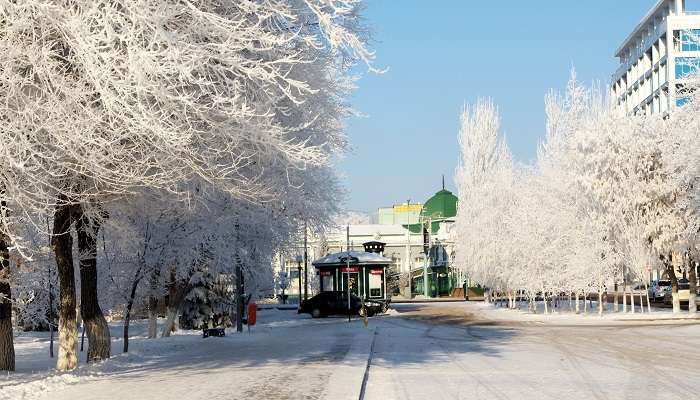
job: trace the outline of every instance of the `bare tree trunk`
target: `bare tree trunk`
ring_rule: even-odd
[[[100,226],[99,222],[90,218],[83,213],[81,208],[76,216],[76,224],[78,247],[80,254],[81,302],[80,309],[88,340],[87,362],[99,361],[110,358],[111,342],[109,327],[99,305],[97,291],[97,237]]]
[[[627,287],[626,283],[623,287],[623,292],[622,296],[623,302],[623,313],[627,313],[628,309],[627,302]]]
[[[543,295],[544,311],[544,315],[549,314],[549,312],[547,298],[546,292],[543,290]]]
[[[618,295],[619,288],[617,282],[615,282],[614,287],[614,295],[613,304],[614,312],[619,312],[619,293]]]
[[[599,289],[598,292],[598,313],[602,318],[603,312],[603,293],[602,289]]]
[[[575,313],[578,314],[580,313],[580,301],[579,299],[580,293],[577,291],[575,295]]]
[[[639,300],[640,302],[644,302],[644,294],[645,292],[647,296],[647,312],[650,313],[651,313],[651,300],[649,300],[649,285],[648,285],[645,280],[644,285],[644,293],[642,293],[641,296],[642,296]]]
[[[9,259],[8,240],[4,234],[0,233],[0,370],[7,371],[15,371],[15,355],[13,342],[12,319],[11,290],[8,278],[10,269]],[[5,205],[4,202],[0,205],[0,212],[5,215]]]
[[[587,300],[588,296],[588,292],[586,289],[583,294],[584,314],[587,314],[588,310],[588,304]]]
[[[148,300],[148,315],[149,319],[148,330],[148,338],[152,339],[157,337],[157,321],[158,313],[157,315],[158,300],[157,293],[159,277],[160,270],[158,264],[151,274],[150,283],[150,292]]]
[[[70,230],[72,218],[72,206],[65,204],[67,199],[61,198],[54,213],[52,244],[56,261],[59,281],[59,324],[58,328],[59,340],[59,349],[57,363],[57,370],[62,371],[74,369],[77,365],[77,356],[76,352],[77,338],[75,273],[72,251],[73,240]]]
[[[133,305],[138,285],[141,279],[141,271],[143,267],[142,263],[137,270],[132,283],[130,294],[126,307],[125,311],[123,329],[123,351],[124,353],[128,352],[129,342],[129,328],[131,312]]]
[[[161,337],[169,337],[171,333],[175,330],[175,320],[177,317],[187,294],[190,288],[188,284],[182,284],[178,285],[174,280],[174,275],[171,275],[172,279],[169,296],[169,300],[167,308],[166,320],[162,330]]]
[[[665,267],[671,281],[672,293],[672,297],[673,313],[680,313],[680,301],[678,291],[678,280],[675,271],[675,269],[672,264],[672,256],[673,255],[669,254],[668,259],[664,261]]]
[[[633,287],[630,287],[630,302],[631,312],[632,314],[636,313],[635,306],[634,291]]]
[[[689,281],[689,291],[690,289],[689,298],[689,313],[694,315],[697,311],[697,298],[696,294],[697,286],[697,277],[693,259],[691,259],[688,267],[689,275],[688,273]]]

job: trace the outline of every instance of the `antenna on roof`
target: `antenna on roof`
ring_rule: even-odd
[[[443,173],[442,178],[442,190],[445,190],[445,178]]]

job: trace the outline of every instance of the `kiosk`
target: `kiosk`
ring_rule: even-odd
[[[387,268],[393,261],[381,255],[383,248],[383,243],[377,242],[365,242],[365,249],[374,251],[354,251],[333,253],[311,263],[317,270],[319,277],[320,291],[347,291],[349,286],[350,292],[366,300],[389,300],[386,287],[387,273]]]

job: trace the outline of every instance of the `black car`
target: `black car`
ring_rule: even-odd
[[[326,291],[302,302],[300,307],[297,313],[308,313],[314,318],[325,317],[329,315],[348,315],[348,311],[352,315],[362,315],[362,302],[361,298],[353,294],[350,295],[350,308],[348,309],[348,294],[344,292]],[[386,310],[386,304],[380,301],[369,300],[364,302],[366,312],[369,317]]]

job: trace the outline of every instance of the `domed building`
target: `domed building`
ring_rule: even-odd
[[[416,294],[425,294],[424,281],[427,280],[428,284],[427,296],[432,297],[451,296],[452,289],[459,286],[458,278],[451,268],[451,263],[453,251],[452,228],[457,212],[457,204],[458,198],[451,192],[445,189],[443,180],[443,188],[426,201],[420,213],[420,223],[407,226],[412,233],[422,233],[423,239],[423,250],[427,257],[428,268],[421,266],[411,269],[411,293]]]
[[[383,244],[382,255],[392,261],[386,268],[386,294],[406,298],[412,298],[416,296],[440,297],[457,295],[453,288],[462,288],[461,283],[464,277],[452,267],[454,251],[454,224],[457,211],[457,196],[445,189],[443,178],[442,188],[424,203],[408,201],[404,203],[378,209],[376,217],[361,221],[355,219],[344,221],[327,230],[322,237],[310,237],[308,243],[308,261],[318,260],[329,254],[360,249],[363,243],[375,241]],[[294,257],[280,255],[278,271],[289,277],[286,294],[298,297],[301,265]],[[312,270],[309,279],[311,286],[320,288],[323,275],[316,276]],[[306,253],[301,242],[296,251],[298,255]],[[423,283],[427,280],[427,291]]]
[[[443,188],[425,202],[420,213],[419,223],[410,225],[411,232],[420,233],[425,224],[430,223],[431,227],[430,234],[437,234],[440,228],[440,223],[446,221],[453,222],[457,214],[457,204],[458,198],[451,192],[445,189],[443,184]]]

